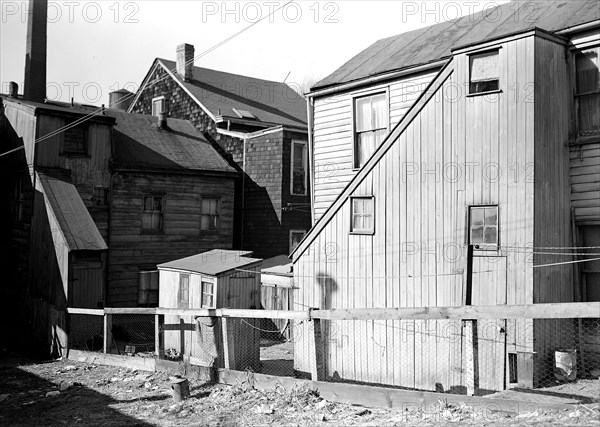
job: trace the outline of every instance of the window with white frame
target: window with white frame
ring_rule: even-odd
[[[379,93],[358,97],[354,99],[354,167],[359,168],[363,166],[383,140],[388,132],[388,119],[387,96],[386,92]]]
[[[600,136],[600,46],[585,49],[576,54],[575,60],[576,74],[575,94],[577,106],[579,137],[589,137]]]
[[[202,280],[201,284],[202,302],[202,308],[215,308],[215,285],[213,282]]]
[[[138,274],[138,304],[145,306],[158,306],[159,278],[159,273],[154,266],[154,268],[141,268]]]
[[[157,116],[161,113],[165,113],[165,98],[164,96],[160,96],[152,99],[152,114],[153,116]]]
[[[180,272],[179,277],[178,298],[179,308],[189,308],[189,295],[190,275],[181,273]]]
[[[143,203],[142,230],[148,231],[159,232],[163,232],[164,222],[163,220],[164,216],[164,196],[155,196],[149,195],[143,197]]]
[[[306,234],[306,230],[290,230],[290,232],[289,253],[292,253],[295,249],[300,243]]]
[[[374,234],[374,197],[370,196],[364,197],[351,197],[351,232],[358,234]]]
[[[477,246],[481,249],[491,249],[493,250],[498,248],[499,235],[498,232],[499,228],[498,219],[498,205],[494,206],[471,206],[469,209],[469,244]]]
[[[201,221],[200,228],[202,232],[219,232],[219,199],[212,197],[203,197],[201,203]]]
[[[499,49],[490,51],[469,55],[470,74],[469,85],[469,93],[472,94],[483,93],[493,91],[497,91],[499,88],[499,78],[500,74],[499,67]]]
[[[294,195],[306,195],[307,191],[307,149],[305,141],[292,141],[291,164],[292,175],[291,178],[291,193]]]

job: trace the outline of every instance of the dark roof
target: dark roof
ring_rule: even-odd
[[[328,86],[345,83],[388,72],[410,68],[434,62],[449,57],[453,48],[480,43],[536,28],[552,32],[558,31],[600,19],[600,5],[598,0],[554,0],[552,1],[515,1],[471,15],[379,40],[344,64],[330,75],[317,83],[311,90],[321,89]]]
[[[0,95],[4,101],[8,101],[20,105],[29,110],[33,115],[40,111],[52,113],[57,113],[61,115],[70,115],[79,117],[94,114],[88,119],[98,121],[98,120],[111,123],[114,122],[114,118],[104,115],[101,107],[76,103],[72,105],[68,103],[57,101],[50,101],[42,103],[26,100],[21,97],[17,98],[13,98],[5,95]]]
[[[128,113],[119,110],[109,109],[106,114],[116,119],[113,142],[113,155],[117,166],[157,169],[206,171],[221,172],[237,172],[220,155],[215,149],[189,121],[171,118],[167,119],[168,129],[160,129],[157,125],[157,118],[153,116]]]
[[[277,82],[198,67],[194,67],[193,72],[194,79],[190,81],[184,81],[173,71],[172,73],[180,84],[184,86],[199,102],[215,116],[239,118],[232,108],[248,111],[257,117],[257,123],[264,122],[277,125],[295,126],[306,127],[307,123],[306,100],[285,83]],[[159,58],[157,60],[170,70],[175,70],[176,62]]]
[[[83,202],[75,186],[65,177],[53,176],[38,172],[39,181],[42,185],[48,203],[70,250],[106,250],[107,246],[90,214]]]
[[[253,264],[260,263],[262,259],[250,258],[253,252],[245,251],[226,250],[217,249],[184,258],[161,264],[156,267],[162,268],[189,271],[212,276],[216,276],[234,269],[247,267]]]

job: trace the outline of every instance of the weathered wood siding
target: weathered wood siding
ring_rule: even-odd
[[[562,134],[562,120],[554,124],[557,135],[551,142],[536,136],[535,71],[536,36],[528,36],[499,43],[500,94],[466,97],[469,59],[466,51],[455,55],[449,69],[437,77],[431,90],[436,92],[428,102],[416,109],[414,119],[400,124],[404,129],[375,165],[366,167],[368,172],[355,188],[352,195],[373,195],[375,199],[375,234],[371,235],[350,235],[350,202],[346,199],[306,251],[297,254],[294,271],[299,303],[311,307],[339,308],[450,306],[463,304],[468,209],[470,205],[499,205],[499,235],[501,250],[482,253],[505,260],[496,264],[506,283],[506,294],[495,303],[530,304],[536,300],[536,292],[546,291],[561,280],[569,280],[561,268],[556,279],[535,276],[541,284],[535,286],[532,253],[513,250],[536,243],[535,221],[552,219],[561,226],[567,216],[566,191],[562,189],[561,206],[555,207],[557,197],[536,196],[536,186],[550,179],[551,185],[566,185],[566,154],[560,150],[548,150],[544,144],[558,145]],[[464,387],[464,339],[458,324],[407,320],[395,322],[378,321],[330,322],[327,326],[327,375],[345,379],[426,389],[452,390]],[[508,325],[506,338],[510,351],[532,352],[532,337],[524,333],[528,322]],[[309,372],[311,353],[308,326],[297,325],[302,334],[295,347],[295,369]],[[538,45],[547,55],[540,65],[557,65],[557,79],[563,66],[555,53],[563,47],[543,43]],[[548,240],[567,242],[568,227]],[[542,167],[540,163],[549,161],[554,167]],[[483,270],[473,274],[488,274]]]
[[[112,199],[110,217],[108,295],[108,305],[113,306],[138,306],[138,275],[140,267],[148,267],[214,249],[228,249],[232,248],[233,226],[234,178],[134,172],[123,172],[114,175],[111,186]],[[160,233],[147,233],[142,231],[143,201],[144,195],[164,195],[164,231]],[[201,196],[220,197],[220,233],[200,233]]]
[[[579,224],[600,223],[600,143],[590,144],[570,147],[570,171],[571,193],[571,202],[574,209],[575,220]]]
[[[314,129],[313,134],[314,156],[314,168],[315,214],[314,223],[319,219],[355,174],[353,167],[353,140],[352,129],[353,111],[352,98],[366,89],[356,91],[336,94],[314,100]],[[390,130],[397,124],[424,89],[435,76],[438,70],[398,79],[388,83],[376,86],[377,89],[388,91],[389,95],[388,103]],[[368,91],[376,89],[369,87]]]

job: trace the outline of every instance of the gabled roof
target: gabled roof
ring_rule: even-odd
[[[154,169],[223,172],[236,173],[235,169],[231,167],[193,125],[189,121],[171,118],[167,119],[168,129],[160,129],[157,125],[157,118],[153,116],[127,113],[122,111],[109,109],[106,114],[116,119],[113,136],[113,154],[116,167],[131,167],[145,169]]]
[[[310,89],[313,91],[378,75],[433,63],[450,57],[453,48],[480,43],[537,28],[552,32],[563,30],[600,19],[600,6],[597,0],[561,0],[537,1],[514,1],[471,15],[379,40],[344,64],[330,75],[317,83]]]
[[[232,109],[248,111],[257,119],[242,119],[249,123],[255,123],[264,127],[278,125],[301,127],[307,127],[306,100],[285,83],[277,82],[198,67],[193,67],[193,81],[185,81],[175,72],[176,62],[160,58],[156,58],[151,70],[157,65],[162,66],[213,118],[221,117],[225,120],[229,119],[240,120],[239,115]],[[151,73],[145,77],[138,95],[143,90]]]
[[[214,276],[239,268],[249,267],[251,265],[260,263],[263,259],[251,258],[252,252],[246,251],[242,251],[216,249],[202,253],[158,265],[157,268],[162,269],[170,269],[188,271],[207,275]]]
[[[106,250],[107,246],[89,212],[85,206],[76,188],[67,177],[53,176],[44,173],[38,172],[39,180],[42,186],[49,205],[70,250]]]

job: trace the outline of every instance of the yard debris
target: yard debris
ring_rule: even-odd
[[[274,413],[274,409],[273,405],[268,405],[264,404],[255,408],[255,412],[258,414],[272,414]]]
[[[67,381],[61,381],[58,386],[58,390],[61,392],[67,391],[68,390],[72,387],[72,383]]]
[[[59,396],[61,394],[59,390],[58,392],[57,390],[55,391],[51,391],[46,393],[45,397],[52,397]]]

